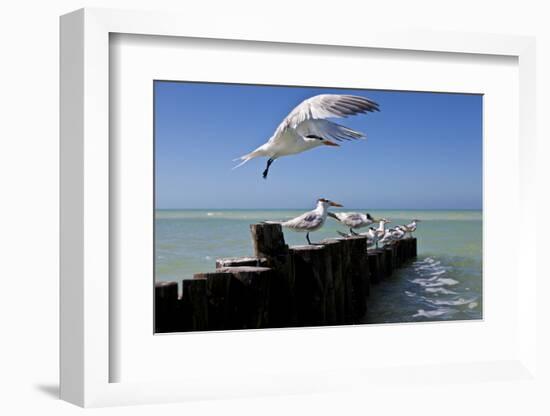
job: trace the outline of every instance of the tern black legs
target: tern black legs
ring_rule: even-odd
[[[273,163],[275,159],[271,158],[269,160],[268,158],[267,164],[265,170],[264,170],[262,175],[264,179],[266,179],[269,171],[269,169],[272,163]]]
[[[356,233],[356,231],[355,233],[351,227],[350,230],[350,234],[356,236],[360,235]]]
[[[309,238],[309,231],[306,235],[306,239],[307,239],[309,245],[313,245],[312,244]]]

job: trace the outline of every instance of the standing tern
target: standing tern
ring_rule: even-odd
[[[363,233],[367,235],[367,245],[368,247],[374,245],[377,247],[379,238],[378,239],[378,235],[376,233],[376,229],[372,228],[374,227],[369,227],[369,230],[365,233]]]
[[[267,179],[270,166],[279,157],[297,154],[323,145],[330,146],[340,146],[333,141],[351,140],[365,138],[364,134],[327,120],[327,118],[337,118],[364,113],[379,111],[378,104],[364,97],[351,95],[321,94],[307,99],[294,108],[280,124],[267,142],[251,152],[235,160],[241,162],[235,168],[241,166],[248,161],[257,157],[268,157],[267,164],[262,176]]]
[[[308,244],[312,244],[309,238],[309,233],[320,229],[324,224],[326,220],[328,212],[328,208],[331,206],[336,207],[342,207],[342,205],[324,198],[318,199],[316,208],[297,217],[284,222],[269,221],[265,221],[265,223],[274,224],[281,224],[282,226],[298,232],[306,232],[306,239]]]
[[[350,234],[355,235],[359,235],[352,230],[357,229],[370,225],[375,221],[373,217],[368,213],[364,214],[355,212],[351,212],[347,213],[343,212],[335,213],[329,212],[328,215],[333,218],[345,225],[349,227]]]
[[[347,238],[353,237],[354,235],[356,236],[363,237],[367,237],[367,247],[371,247],[373,245],[377,244],[378,240],[378,236],[376,232],[376,229],[372,227],[369,227],[369,231],[357,234],[356,233],[352,234],[348,234],[338,231],[336,232],[341,236]]]
[[[386,231],[382,239],[380,239],[380,243],[384,245],[388,245],[392,244],[397,241],[402,239],[405,236],[406,232],[399,227],[395,227],[397,228],[393,228]]]
[[[379,221],[379,226],[376,230],[376,235],[380,238],[382,238],[384,235],[386,231],[385,228],[385,224],[391,223],[391,221],[385,218],[381,218]]]
[[[406,225],[402,225],[397,228],[399,228],[405,232],[408,236],[409,238],[413,238],[412,233],[416,231],[417,227],[417,223],[421,222],[421,221],[417,219],[413,219],[412,222]]]
[[[378,242],[382,240],[386,233],[385,226],[385,224],[391,223],[391,221],[385,218],[383,218],[379,220],[379,227],[375,230],[376,240],[375,239],[376,245],[377,250],[378,248]]]

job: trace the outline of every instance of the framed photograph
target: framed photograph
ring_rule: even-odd
[[[408,383],[455,380],[468,372],[467,382],[534,378],[536,269],[532,251],[521,241],[511,248],[509,230],[501,225],[512,220],[529,235],[530,187],[534,166],[534,41],[530,38],[474,34],[424,33],[344,32],[329,39],[319,29],[304,33],[297,29],[281,33],[274,27],[251,28],[246,36],[234,34],[229,27],[206,28],[188,17],[156,13],[85,9],[61,17],[61,241],[61,398],[82,406],[97,406],[331,391],[349,387],[376,389],[380,380]]]
[[[155,331],[160,332],[270,328],[482,319],[482,94],[475,94],[236,84],[154,80],[155,211]],[[258,139],[271,124],[275,129],[264,141]],[[354,117],[345,126],[330,119]],[[238,147],[243,155],[230,167]],[[279,121],[275,120],[290,105],[289,114]]]

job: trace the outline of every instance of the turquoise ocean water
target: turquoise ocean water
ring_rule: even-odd
[[[389,279],[373,287],[365,323],[377,323],[477,319],[482,318],[482,211],[425,210],[368,210],[373,216],[390,218],[392,222],[390,226],[407,223],[414,218],[422,220],[415,235],[418,239],[418,258],[396,273]],[[252,255],[252,249],[249,230],[249,224],[266,220],[284,220],[298,215],[307,210],[157,210],[155,216],[155,280],[160,281],[179,281],[192,277],[194,273],[214,270],[216,258]],[[312,242],[337,235],[336,230],[346,230],[330,217],[322,229],[310,235]],[[289,245],[305,244],[305,234],[285,230],[285,239]],[[345,211],[368,211],[364,209],[346,209]]]

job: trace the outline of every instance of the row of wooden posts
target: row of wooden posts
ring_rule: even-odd
[[[171,332],[331,325],[360,323],[367,313],[370,285],[378,283],[417,254],[417,242],[415,238],[404,239],[389,247],[367,250],[367,237],[338,238],[323,240],[321,244],[289,247],[285,242],[281,226],[277,224],[251,224],[251,230],[254,252],[253,257],[225,258],[216,260],[216,270],[212,272],[195,274],[193,279],[183,279],[181,296],[178,292],[178,282],[160,282],[155,285],[155,332]]]

